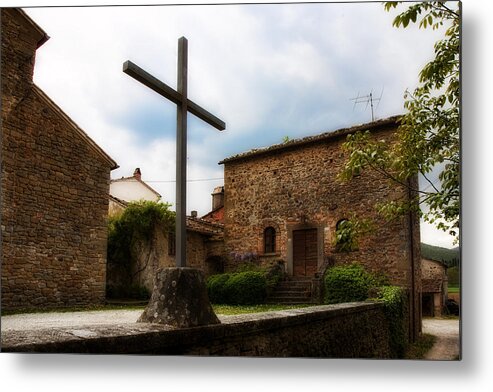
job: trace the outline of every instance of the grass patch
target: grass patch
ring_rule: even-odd
[[[448,293],[460,293],[460,286],[450,286],[449,284],[448,289]]]
[[[244,306],[236,305],[218,305],[214,304],[212,306],[216,314],[225,315],[233,315],[264,312],[282,310],[301,308],[312,306],[311,304],[291,305],[262,304],[258,305],[242,305]]]
[[[424,334],[419,337],[417,341],[409,346],[407,350],[405,355],[405,359],[423,359],[426,354],[433,346],[436,341],[436,336],[428,334]]]

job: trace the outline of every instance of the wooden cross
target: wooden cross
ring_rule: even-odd
[[[187,52],[188,42],[184,36],[178,39],[178,67],[177,90],[175,90],[151,75],[130,61],[126,61],[123,65],[123,72],[127,74],[164,97],[177,104],[177,133],[176,158],[176,267],[186,267],[186,174],[187,138],[187,112],[191,113],[221,131],[225,129],[225,123],[192,101],[187,96],[187,78],[188,56]]]

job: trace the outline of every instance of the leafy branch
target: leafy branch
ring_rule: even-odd
[[[411,23],[417,23],[420,28],[445,29],[443,38],[434,44],[435,58],[425,65],[419,74],[419,84],[412,93],[406,90],[404,95],[406,112],[402,117],[393,141],[377,140],[368,131],[349,135],[343,146],[349,157],[340,176],[342,180],[349,181],[355,173],[365,169],[371,169],[395,183],[411,190],[417,196],[409,200],[394,200],[378,207],[380,211],[389,217],[401,215],[422,206],[417,212],[427,221],[454,236],[458,234],[460,206],[460,130],[461,114],[459,109],[460,97],[459,63],[460,45],[460,6],[457,1],[457,9],[450,8],[446,1],[427,1],[413,4],[394,18],[393,26],[406,28]],[[420,174],[429,185],[424,189],[419,189],[410,184]],[[388,11],[397,7],[401,2],[384,2],[384,8]],[[430,180],[429,173],[439,171],[436,182]]]

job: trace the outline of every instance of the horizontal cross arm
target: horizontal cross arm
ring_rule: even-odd
[[[181,94],[175,90],[151,75],[130,61],[126,61],[123,65],[123,72],[132,77],[143,84],[162,96],[170,100],[176,104],[181,104],[182,98]],[[198,105],[187,98],[188,111],[217,129],[221,131],[225,129],[225,123],[221,120]]]

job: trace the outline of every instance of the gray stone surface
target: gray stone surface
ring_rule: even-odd
[[[94,317],[72,318],[74,324],[51,328],[47,326],[48,317],[41,323],[35,319],[40,315],[30,315],[30,326],[38,324],[41,329],[16,329],[4,330],[4,321],[19,318],[19,316],[2,316],[2,331],[1,335],[2,351],[13,352],[132,354],[235,356],[294,357],[358,358],[387,358],[389,353],[387,324],[384,319],[382,303],[346,303],[280,311],[222,317],[222,323],[191,328],[179,328],[156,323],[133,323],[130,314],[120,317],[121,311],[106,311],[108,323],[98,325]]]
[[[425,359],[434,360],[455,360],[459,359],[461,354],[460,339],[460,323],[458,319],[425,318],[423,321],[423,333],[427,333],[436,336],[437,340],[431,350],[426,354]]]
[[[137,322],[165,324],[179,328],[185,328],[206,325],[216,324],[220,323],[212,308],[209,301],[205,280],[202,271],[192,268],[184,267],[166,268],[158,270],[156,274],[154,288],[151,298],[147,307]]]

